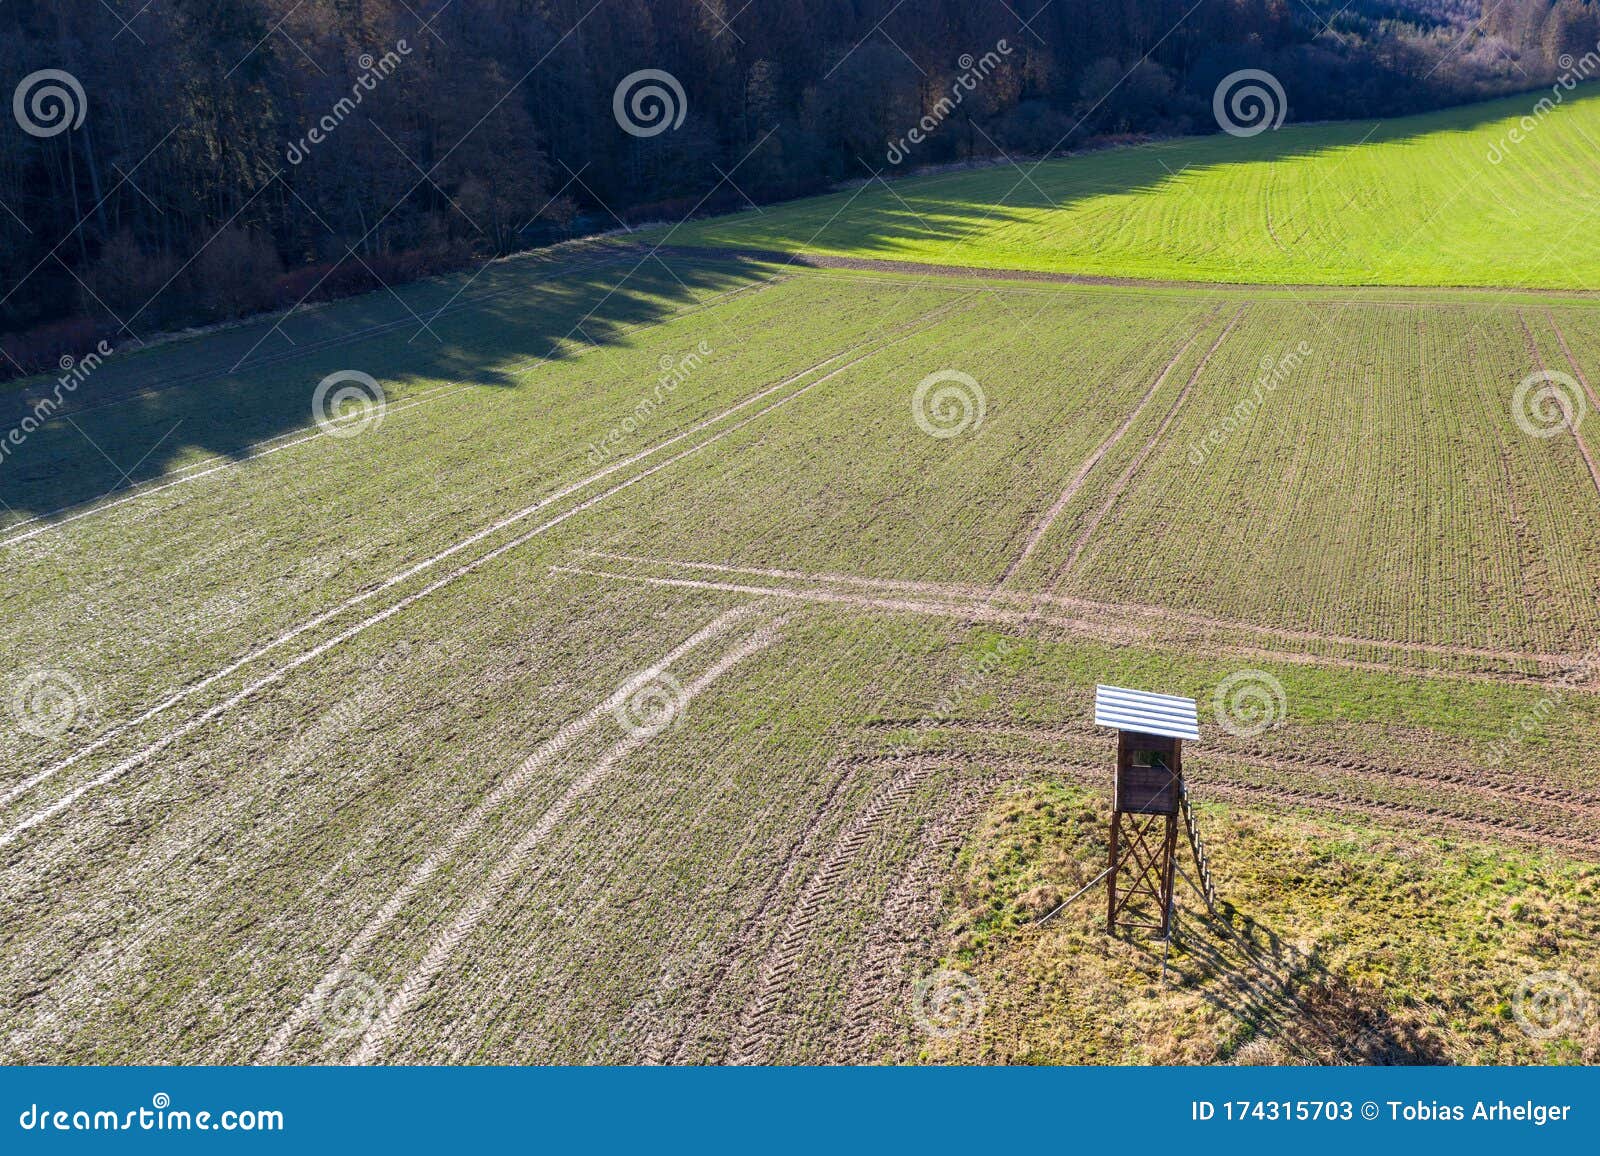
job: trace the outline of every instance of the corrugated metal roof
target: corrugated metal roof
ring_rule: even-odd
[[[1096,687],[1095,724],[1128,731],[1187,739],[1198,739],[1197,711],[1195,699],[1104,685]]]

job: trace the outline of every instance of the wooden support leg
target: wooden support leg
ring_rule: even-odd
[[[1169,814],[1166,819],[1166,826],[1163,850],[1161,901],[1162,937],[1170,939],[1175,877],[1177,822],[1176,815]]]
[[[1117,905],[1117,880],[1119,872],[1119,853],[1120,814],[1114,811],[1112,815],[1110,833],[1109,872],[1107,876],[1108,899],[1106,932],[1114,936]]]

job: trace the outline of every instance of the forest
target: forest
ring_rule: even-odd
[[[1392,116],[1543,85],[1600,39],[1596,7],[1587,0],[1393,0],[840,0],[159,0],[13,0],[0,9],[0,77],[12,99],[0,162],[0,375],[34,373],[101,340],[142,342],[161,332],[371,290],[577,235],[727,211],[926,166],[1046,155],[1151,137],[1218,131],[1211,100],[1220,79],[1240,69],[1266,69],[1283,85],[1292,121]],[[623,124],[664,112],[672,124]],[[637,92],[622,87],[649,69]]]

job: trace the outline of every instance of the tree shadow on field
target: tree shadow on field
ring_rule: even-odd
[[[1183,911],[1177,940],[1184,952],[1179,968],[1204,999],[1250,1029],[1230,1058],[1241,1063],[1282,1064],[1435,1065],[1449,1062],[1442,1042],[1427,1033],[1396,1021],[1387,1010],[1383,993],[1372,986],[1352,982],[1329,969],[1316,952],[1304,953],[1265,925],[1223,904],[1217,913]]]
[[[773,270],[729,255],[641,259],[643,250],[601,245],[488,265],[475,272],[376,292],[110,358],[62,394],[54,378],[36,378],[0,395],[0,526],[68,514],[83,505],[152,480],[198,458],[239,459],[273,439],[314,432],[312,401],[319,382],[339,370],[354,370],[378,380],[389,404],[456,385],[538,389],[517,374],[541,359],[568,356],[582,346],[620,343],[631,329],[660,320],[704,297],[770,279]],[[1264,162],[1443,132],[1460,132],[1527,111],[1537,94],[1525,95],[1376,125],[1362,122],[1285,128],[1246,139],[1211,135],[1048,162],[1027,173],[1006,166],[941,174],[845,192],[675,229],[677,243],[803,251],[815,240],[871,257],[899,257],[908,239],[954,240],[1041,208],[1162,188],[1185,171]],[[61,409],[36,423],[38,401],[61,395]],[[1600,99],[1600,91],[1564,102]]]
[[[388,406],[458,387],[539,389],[541,378],[521,376],[539,363],[630,340],[629,334],[714,296],[772,279],[773,270],[673,259],[670,266],[639,248],[595,245],[579,252],[493,263],[479,270],[352,298],[107,358],[65,389],[53,378],[34,378],[0,398],[0,528],[37,517],[52,519],[204,459],[235,460],[269,447],[262,444],[318,433],[313,403],[320,381],[339,371],[357,371],[377,380]],[[39,402],[62,402],[40,415]]]

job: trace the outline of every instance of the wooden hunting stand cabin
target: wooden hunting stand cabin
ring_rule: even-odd
[[[1102,685],[1096,687],[1095,724],[1117,729],[1118,735],[1107,883],[1107,931],[1115,936],[1119,929],[1154,931],[1161,940],[1171,936],[1178,821],[1181,811],[1203,883],[1202,892],[1210,893],[1210,884],[1184,786],[1182,772],[1182,742],[1199,737],[1195,701],[1188,698]]]

